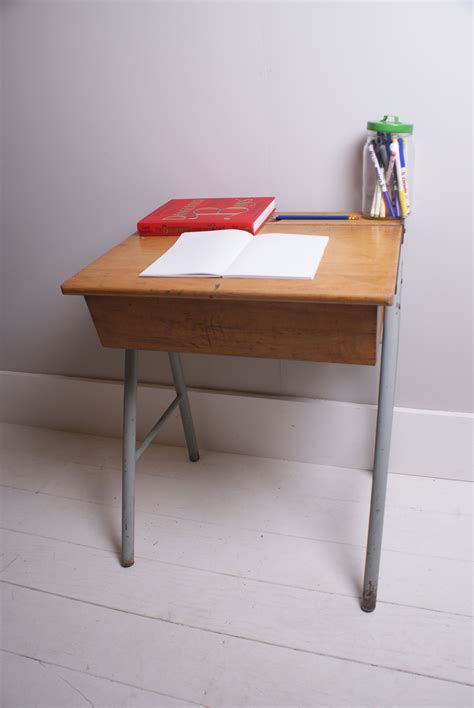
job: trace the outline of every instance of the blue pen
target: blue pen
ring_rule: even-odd
[[[277,215],[274,219],[274,221],[293,220],[356,220],[360,218],[359,216],[355,215],[286,215]]]
[[[402,168],[406,167],[404,152],[404,146],[403,139],[401,138],[397,138],[398,142],[400,155],[400,160]]]

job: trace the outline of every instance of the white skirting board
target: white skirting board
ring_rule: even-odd
[[[368,469],[372,468],[376,413],[376,406],[323,400],[234,393],[190,389],[189,394],[199,445],[204,449],[313,463],[330,466]],[[3,371],[0,375],[0,420],[5,422],[116,437],[122,434],[122,382]],[[472,474],[473,414],[395,408],[390,472],[463,480],[471,480]],[[174,396],[174,390],[167,386],[140,384],[139,392],[138,435],[144,437]],[[185,445],[179,414],[176,410],[158,435],[156,442],[181,446]]]

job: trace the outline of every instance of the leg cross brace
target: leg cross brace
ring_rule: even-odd
[[[157,435],[161,427],[175,409],[180,403],[182,399],[182,395],[178,394],[146,436],[140,446],[137,447],[135,455],[135,459],[138,460]]]

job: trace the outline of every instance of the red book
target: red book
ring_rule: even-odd
[[[249,231],[254,235],[275,209],[275,197],[241,197],[237,198],[187,199],[172,199],[139,221],[136,228],[141,236],[179,235],[184,232],[223,229],[239,229]]]

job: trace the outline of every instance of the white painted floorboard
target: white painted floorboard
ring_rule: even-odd
[[[472,500],[469,483],[401,475],[390,475],[379,601],[376,612],[368,616],[359,610],[371,478],[367,472],[216,453],[203,453],[200,463],[190,464],[183,449],[153,446],[140,462],[137,483],[137,563],[126,571],[118,563],[120,524],[120,445],[118,440],[5,425],[0,452],[1,532],[0,540],[2,708],[93,705],[97,708],[202,705],[217,707],[358,706],[362,707],[472,706]]]
[[[0,650],[0,658],[4,675],[9,678],[3,681],[0,691],[0,706],[11,708],[82,708],[87,705],[96,707],[105,706],[112,708],[131,708],[135,706],[142,708],[155,708],[159,706],[165,708],[193,708],[194,703],[178,700],[153,691],[147,691],[113,680],[94,676],[90,673],[72,670],[40,660],[27,658]]]

